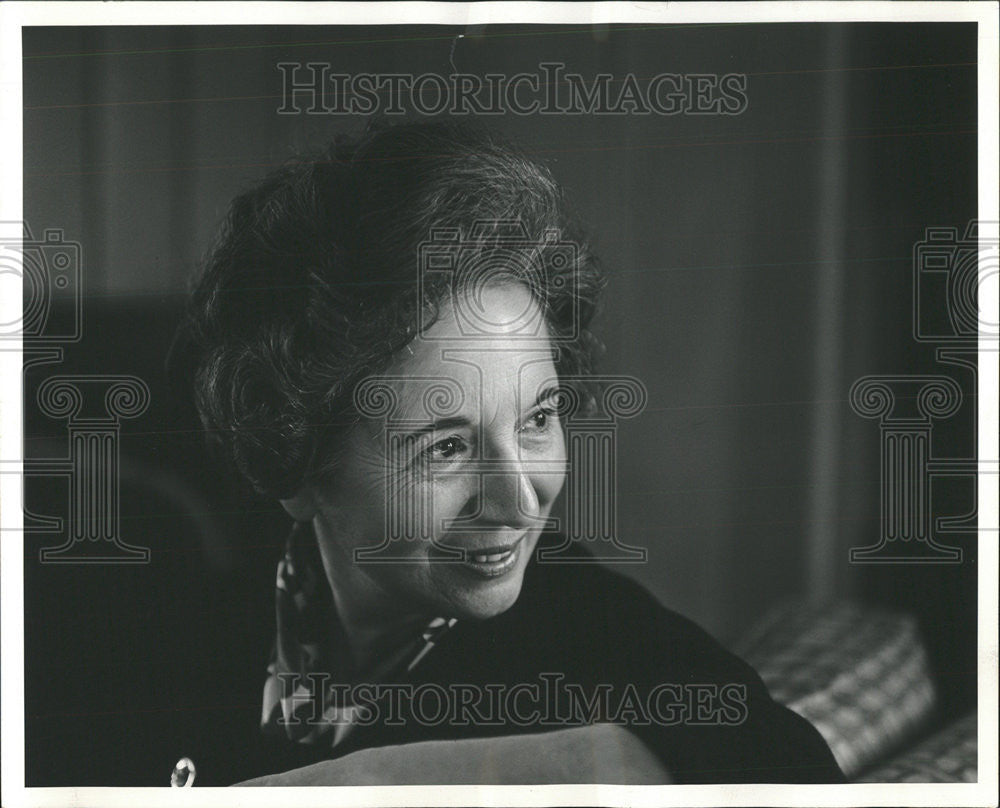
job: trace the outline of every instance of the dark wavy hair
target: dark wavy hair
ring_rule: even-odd
[[[418,284],[418,248],[436,228],[452,228],[462,234],[463,261],[472,252],[481,257],[504,248],[501,223],[516,222],[533,246],[531,287],[559,349],[555,364],[561,377],[587,375],[596,343],[588,328],[604,280],[583,235],[566,216],[561,191],[547,169],[489,131],[456,123],[406,123],[389,126],[375,123],[357,139],[339,138],[321,155],[292,160],[235,198],[193,291],[177,344],[204,428],[258,492],[276,498],[292,497],[304,483],[329,477],[336,472],[338,435],[358,418],[351,396],[359,380],[383,370],[393,356],[434,321],[439,305],[460,281],[460,273]],[[575,247],[575,262],[540,261],[538,247],[553,230]],[[515,278],[522,263],[507,261]]]

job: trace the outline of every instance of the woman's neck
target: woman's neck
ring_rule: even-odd
[[[323,541],[319,533],[323,528],[316,526],[321,546],[321,556],[327,579],[330,585],[337,615],[350,649],[354,673],[363,674],[374,670],[412,641],[433,616],[401,606],[398,597],[394,598],[374,581],[349,557],[334,557],[329,551],[331,544]]]
[[[370,607],[357,597],[358,592],[340,580],[331,581],[333,597],[339,619],[350,648],[354,671],[360,674],[377,668],[408,644],[412,642],[429,619],[419,614],[385,611]]]

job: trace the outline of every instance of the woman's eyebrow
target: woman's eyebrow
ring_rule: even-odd
[[[558,395],[562,389],[560,385],[547,385],[540,390],[532,404],[527,408],[531,410],[536,408],[546,401]]]
[[[467,417],[461,416],[454,416],[446,418],[440,419],[428,424],[420,426],[413,430],[408,432],[398,434],[407,439],[414,439],[424,434],[431,433],[438,431],[469,426],[471,423]]]
[[[471,425],[470,418],[463,416],[454,416],[446,418],[439,419],[427,424],[419,426],[409,431],[404,432],[393,429],[396,434],[409,440],[414,439],[425,434],[461,427],[467,427]],[[547,385],[541,389],[528,409],[533,410],[549,399],[559,394],[561,387],[557,385]]]

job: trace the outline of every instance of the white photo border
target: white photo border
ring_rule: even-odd
[[[997,805],[997,760],[998,492],[996,482],[998,448],[998,349],[981,337],[979,356],[979,459],[979,529],[978,782],[974,784],[909,784],[662,786],[439,786],[234,789],[204,788],[24,788],[24,714],[23,533],[20,474],[0,474],[0,526],[4,530],[0,554],[0,615],[2,619],[2,806],[70,806],[267,806],[289,798],[298,806],[329,805],[333,788],[338,806],[496,805],[717,806],[754,805],[874,806]],[[33,26],[180,25],[268,25],[445,24],[458,26],[503,24],[870,22],[978,22],[978,220],[996,223],[1000,218],[998,207],[998,60],[998,8],[995,2],[798,2],[642,3],[483,2],[467,3],[405,2],[8,2],[0,4],[0,134],[3,158],[0,162],[0,221],[23,220],[21,28]],[[22,378],[20,342],[11,340],[0,354],[0,457],[21,457]]]

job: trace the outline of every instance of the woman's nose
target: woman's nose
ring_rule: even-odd
[[[491,462],[479,470],[479,485],[481,493],[480,518],[489,522],[514,528],[529,527],[535,523],[540,514],[540,506],[537,492],[531,478],[521,463],[515,457]]]

